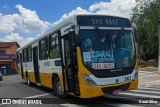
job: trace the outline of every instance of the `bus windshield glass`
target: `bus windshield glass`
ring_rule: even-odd
[[[120,68],[129,67],[133,65],[135,61],[135,50],[133,36],[132,31],[128,30],[101,30],[93,29],[91,30],[80,30],[81,42],[81,50],[83,62],[87,67],[94,69],[115,69]]]

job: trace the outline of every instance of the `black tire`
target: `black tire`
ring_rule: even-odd
[[[28,75],[26,77],[27,84],[30,86],[32,86],[32,84]]]
[[[62,98],[66,98],[67,96],[67,94],[63,92],[62,93],[62,88],[61,87],[63,86],[61,86],[59,78],[55,78],[54,83],[54,92],[58,97]]]

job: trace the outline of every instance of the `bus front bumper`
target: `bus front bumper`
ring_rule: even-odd
[[[81,95],[80,93],[80,98],[91,98],[95,97],[104,96],[108,95],[113,94],[113,91],[118,90],[122,90],[120,91],[118,92],[122,92],[121,91],[123,92],[123,91],[137,89],[138,85],[138,78],[134,79],[136,80],[132,80],[128,82],[116,84],[101,86],[90,86],[87,84],[80,84],[80,91]]]

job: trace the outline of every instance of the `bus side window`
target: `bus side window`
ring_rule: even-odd
[[[20,53],[18,51],[17,56],[17,63],[20,63]]]
[[[44,60],[48,59],[48,38],[47,37],[45,38],[39,42],[39,58],[40,60]]]
[[[49,40],[49,58],[51,59],[56,58],[60,58],[60,54],[58,40],[58,34],[56,33],[54,34],[52,34],[49,38],[50,42]]]
[[[30,45],[28,48],[28,62],[32,62],[32,47]]]
[[[23,53],[23,62],[27,62],[27,48],[22,51]]]

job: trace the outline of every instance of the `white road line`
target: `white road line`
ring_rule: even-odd
[[[143,92],[155,94],[160,94],[160,92],[155,91],[151,91],[141,90],[131,90],[131,92]]]
[[[144,84],[148,84],[153,83],[160,82],[160,80],[153,80],[155,81],[144,82]]]
[[[46,94],[34,95],[35,96],[24,97],[27,98],[36,98],[49,95],[54,94],[52,93],[46,93]]]
[[[138,72],[143,73],[154,74],[156,72],[144,71],[140,71]]]
[[[157,91],[160,91],[160,89],[152,88],[148,88],[144,87],[146,88],[137,88],[142,90],[145,89]]]
[[[112,104],[114,105],[109,104],[110,106],[121,107],[144,107],[142,106],[133,105],[127,104]]]
[[[61,106],[70,107],[87,107],[89,106],[84,106],[76,104],[60,104]]]
[[[142,106],[137,106],[129,104],[117,104],[119,103],[113,104],[106,104],[104,103],[106,102],[102,102],[96,101],[99,103],[105,104],[106,106],[110,106],[121,107],[144,107]],[[60,104],[61,106],[70,107],[87,107],[89,106],[85,106],[76,104]]]
[[[131,93],[123,92],[125,93],[118,93],[121,95],[130,95],[136,97],[142,97],[155,98],[160,98],[160,96],[152,95],[141,94]]]
[[[157,75],[153,74],[155,75],[151,75],[143,76],[139,76],[139,78],[144,78],[148,77],[159,76],[156,74]]]

